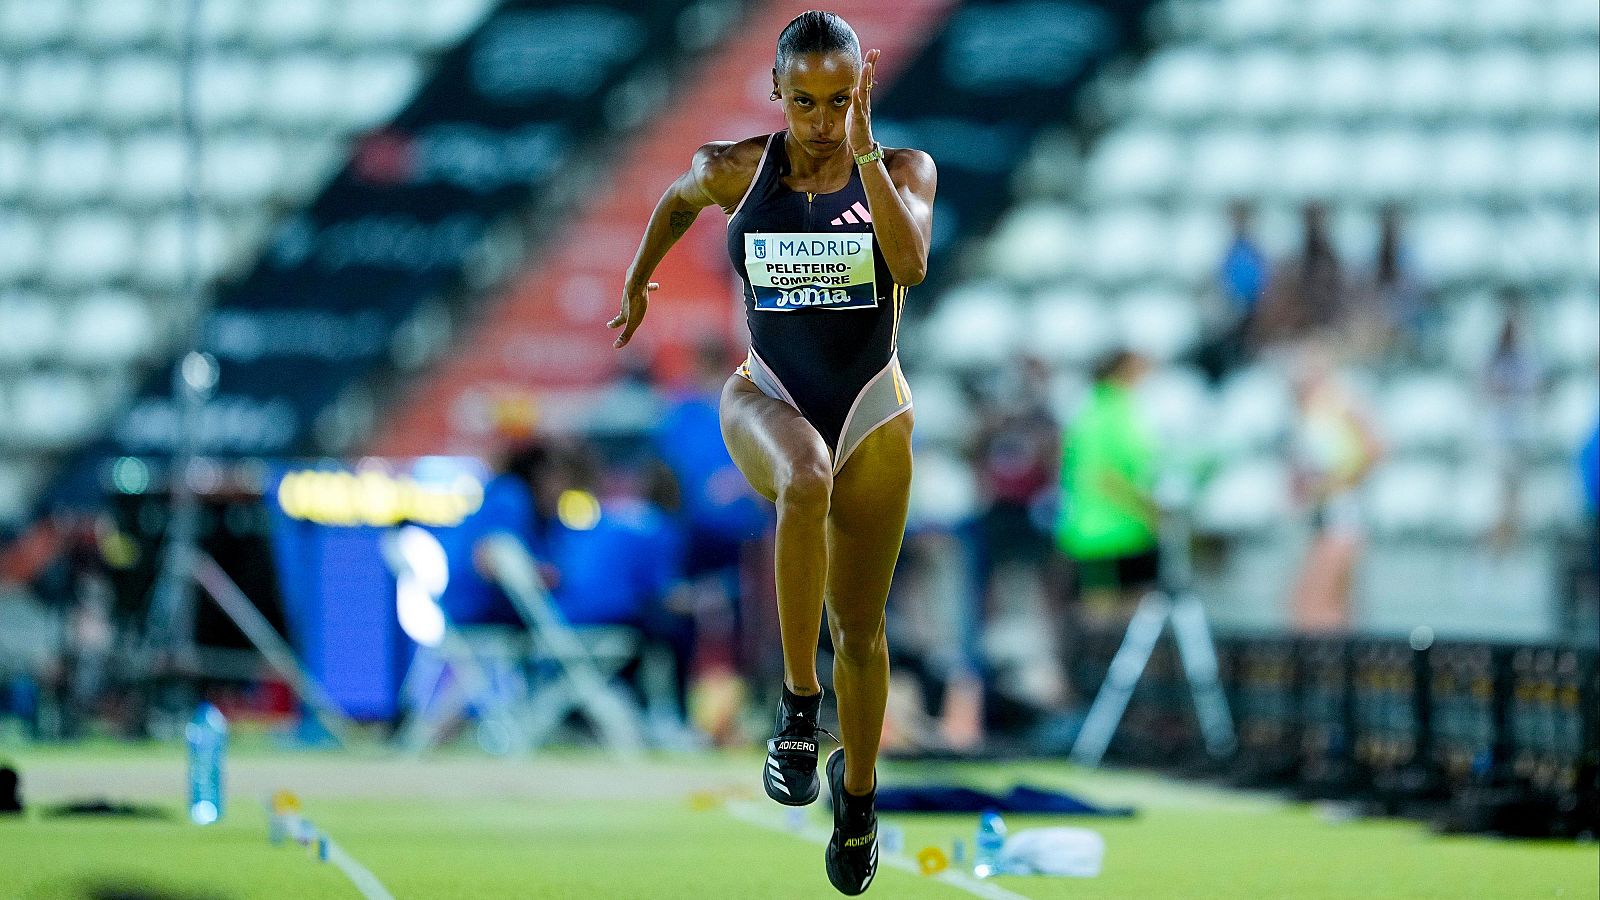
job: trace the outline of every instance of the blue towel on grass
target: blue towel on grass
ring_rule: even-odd
[[[921,785],[894,787],[879,786],[876,798],[876,808],[881,812],[968,813],[992,809],[1004,813],[1126,817],[1134,815],[1132,807],[1107,807],[1095,805],[1068,794],[1024,785],[1016,785],[1005,795],[997,795],[970,788],[948,785],[926,784]]]

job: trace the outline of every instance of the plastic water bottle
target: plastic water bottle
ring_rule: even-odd
[[[980,816],[975,841],[974,866],[974,875],[979,878],[985,878],[1002,873],[1001,864],[1001,856],[1006,837],[1006,825],[996,810],[986,810]]]
[[[879,841],[883,853],[892,856],[900,854],[904,848],[904,832],[900,826],[884,823],[879,827]]]
[[[191,820],[198,825],[208,825],[220,820],[224,811],[223,782],[228,728],[226,719],[216,707],[209,703],[201,703],[185,730],[188,750],[189,798],[189,812]]]

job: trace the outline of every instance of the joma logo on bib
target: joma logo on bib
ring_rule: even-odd
[[[789,311],[805,308],[847,309],[877,307],[873,248],[871,241],[854,235],[836,236],[805,233],[746,233],[745,238],[745,267],[757,311]]]
[[[777,307],[802,306],[827,306],[848,303],[851,299],[848,290],[809,287],[790,290],[779,290],[776,302]]]

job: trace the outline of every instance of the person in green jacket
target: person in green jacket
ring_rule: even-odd
[[[1058,547],[1072,563],[1081,603],[1080,614],[1087,623],[1108,623],[1126,619],[1142,594],[1157,583],[1159,566],[1158,511],[1153,495],[1158,469],[1157,447],[1141,415],[1135,388],[1151,369],[1148,360],[1132,351],[1118,350],[1096,366],[1090,395],[1064,434],[1061,479],[1062,507],[1056,535]]]

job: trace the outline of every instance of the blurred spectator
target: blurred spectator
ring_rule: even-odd
[[[97,545],[92,553],[86,553],[78,568],[76,597],[65,615],[62,683],[59,688],[61,695],[61,732],[65,739],[81,737],[109,683],[112,657],[117,630],[113,621],[114,589]]]
[[[1044,616],[1046,569],[1052,550],[1046,509],[1054,498],[1061,432],[1049,404],[1050,369],[1044,361],[1032,356],[1023,358],[1018,367],[1003,372],[994,392],[979,409],[980,422],[971,453],[983,505],[981,513],[969,524],[967,545],[973,571],[969,601],[975,606],[968,620],[979,627],[967,629],[969,670],[958,674],[946,686],[943,733],[953,747],[971,750],[981,742],[982,704],[978,662],[982,655],[978,640],[997,620],[1023,618],[1032,623]],[[1058,654],[1050,646],[1035,664],[1059,672]],[[1056,687],[1044,686],[1044,699],[1057,706],[1063,699],[1064,684]]]
[[[1326,207],[1314,202],[1306,205],[1303,212],[1304,234],[1301,254],[1277,267],[1271,275],[1251,326],[1252,342],[1260,349],[1295,342],[1343,327],[1347,321],[1347,279],[1328,234]]]
[[[657,467],[646,480],[646,497],[613,496],[599,501],[600,466],[588,449],[580,446],[564,450],[559,471],[555,519],[546,522],[543,545],[559,579],[551,591],[554,601],[567,620],[574,625],[627,625],[640,630],[648,650],[664,650],[673,661],[671,722],[663,727],[685,728],[687,675],[693,659],[695,636],[693,618],[680,601],[679,592],[683,576],[684,540],[682,531],[660,503],[675,505],[678,490],[665,468]],[[642,700],[650,700],[640,685],[641,670],[637,659],[621,673],[640,688]]]
[[[1494,348],[1479,377],[1488,421],[1484,430],[1489,460],[1500,478],[1501,492],[1500,515],[1492,536],[1495,548],[1506,549],[1516,540],[1516,512],[1524,473],[1529,466],[1535,433],[1538,400],[1545,378],[1544,370],[1522,324],[1523,298],[1517,289],[1509,287],[1502,290],[1503,318]]]
[[[1267,256],[1253,232],[1256,207],[1245,200],[1234,200],[1227,210],[1234,232],[1218,270],[1215,293],[1221,301],[1211,313],[1210,336],[1198,353],[1198,363],[1213,381],[1219,381],[1224,374],[1245,364],[1249,351],[1248,340],[1267,282]]]
[[[61,642],[59,618],[22,584],[0,581],[0,726],[5,726],[9,717],[18,720],[25,734],[31,739],[47,739],[57,736],[50,712],[50,687],[56,680],[60,667],[59,649]],[[8,739],[7,728],[0,728],[0,743]]]
[[[1241,199],[1232,202],[1229,207],[1232,237],[1218,269],[1216,287],[1220,307],[1211,312],[1210,336],[1198,350],[1198,364],[1214,382],[1219,381],[1225,373],[1242,365],[1248,356],[1247,340],[1266,285],[1268,262],[1254,233],[1254,205]]]
[[[22,720],[33,739],[76,739],[105,694],[108,663],[114,637],[113,617],[114,595],[100,541],[102,521],[96,516],[62,510],[48,514],[0,555],[0,718],[8,713]]]
[[[1081,617],[1088,623],[1104,625],[1125,620],[1141,594],[1156,583],[1159,575],[1158,510],[1152,494],[1158,472],[1158,448],[1139,408],[1135,390],[1151,369],[1147,359],[1124,349],[1097,365],[1089,397],[1065,433],[1061,473],[1062,506],[1056,542],[1073,564]]]
[[[1428,294],[1413,270],[1401,234],[1401,214],[1397,205],[1385,205],[1380,215],[1380,234],[1373,270],[1359,289],[1352,292],[1350,315],[1350,347],[1357,355],[1372,359],[1401,355],[1413,361],[1422,359],[1435,329]]]
[[[1600,421],[1591,431],[1590,436],[1578,455],[1578,467],[1583,490],[1583,498],[1587,512],[1591,522],[1600,517]]]
[[[681,492],[680,520],[686,533],[684,575],[691,583],[704,649],[717,657],[709,661],[712,666],[726,668],[736,666],[741,554],[747,543],[760,536],[766,527],[768,508],[752,490],[729,456],[721,432],[718,406],[721,392],[733,368],[725,343],[709,339],[696,348],[692,382],[671,398],[670,406],[654,431],[652,441],[655,453],[671,472]]]
[[[885,753],[943,752],[981,749],[984,743],[985,687],[982,642],[984,628],[972,550],[978,531],[975,521],[979,512],[978,485],[969,457],[919,437],[906,534],[888,600],[887,623],[891,661],[891,680],[882,747]]]
[[[554,516],[541,520],[543,557],[556,571],[551,595],[568,621],[575,625],[602,624],[631,624],[643,626],[676,583],[681,572],[682,541],[664,511],[644,498],[624,496],[599,498],[600,469],[585,447],[562,448],[549,477],[555,494]]]
[[[665,650],[674,663],[669,730],[681,737],[685,711],[685,680],[694,648],[693,621],[674,600],[682,578],[683,535],[661,503],[676,506],[678,491],[664,467],[645,479],[645,497],[619,496],[600,500],[601,467],[585,445],[535,443],[509,453],[500,473],[486,485],[483,506],[458,527],[439,533],[452,569],[441,604],[453,623],[524,625],[519,613],[493,581],[493,567],[482,541],[493,534],[510,534],[522,542],[538,562],[556,608],[571,625],[627,625],[640,631],[647,649]],[[636,659],[621,671],[649,702],[641,683],[641,660]]]
[[[1248,322],[1262,296],[1267,281],[1267,259],[1254,233],[1254,205],[1244,200],[1236,200],[1230,204],[1229,213],[1232,230],[1232,237],[1221,264],[1219,284],[1223,298],[1231,309],[1233,321],[1242,324]]]
[[[1597,422],[1578,455],[1577,464],[1583,495],[1583,528],[1569,547],[1569,560],[1565,591],[1571,599],[1568,605],[1568,633],[1580,640],[1587,639],[1592,645],[1600,635],[1600,555],[1595,552],[1600,543],[1600,422]]]
[[[1350,624],[1349,596],[1351,579],[1362,548],[1362,513],[1356,496],[1359,487],[1383,452],[1362,408],[1336,378],[1330,352],[1315,346],[1306,348],[1298,358],[1293,378],[1298,414],[1292,441],[1291,458],[1296,496],[1309,513],[1313,535],[1296,584],[1292,602],[1294,625],[1305,630],[1343,629]]]
[[[978,520],[978,583],[981,593],[987,593],[996,569],[1008,565],[1023,566],[1038,575],[1050,553],[1048,527],[1038,512],[1053,497],[1060,449],[1060,432],[1047,395],[1051,375],[1048,365],[1037,357],[1025,357],[1010,383],[1001,386],[1001,394],[980,411],[981,419],[973,450],[974,467],[985,507]]]
[[[554,479],[552,450],[542,443],[530,443],[508,453],[499,468],[500,472],[485,485],[482,506],[456,528],[440,530],[437,535],[449,561],[450,576],[439,603],[452,623],[475,625],[482,624],[522,625],[522,618],[490,576],[490,567],[483,540],[495,534],[509,534],[520,540],[535,559],[544,559],[543,526],[554,514],[560,486]]]

